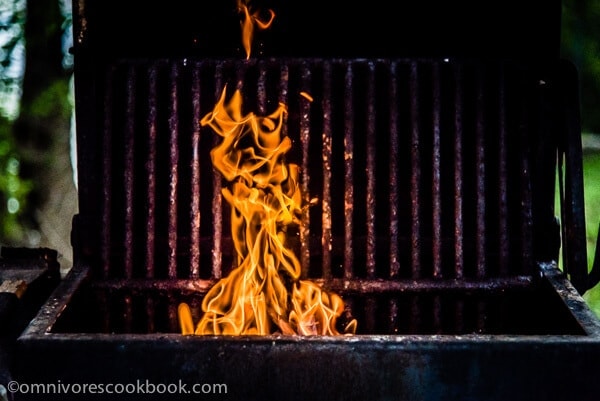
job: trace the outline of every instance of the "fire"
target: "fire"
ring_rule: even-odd
[[[179,317],[183,334],[209,335],[214,334],[242,335],[247,334],[266,335],[275,333],[307,335],[339,335],[336,325],[337,318],[344,312],[344,303],[339,295],[322,290],[320,286],[310,281],[300,279],[301,266],[294,252],[287,245],[287,231],[290,226],[299,224],[303,206],[299,180],[299,166],[285,161],[285,154],[291,149],[291,139],[280,134],[287,108],[283,103],[270,115],[261,117],[252,113],[242,115],[242,94],[238,89],[226,103],[226,86],[213,110],[202,118],[201,124],[212,128],[222,139],[221,143],[211,150],[212,164],[231,185],[221,192],[231,207],[231,233],[236,254],[235,267],[228,276],[218,281],[207,293],[202,302],[203,316],[194,329],[189,305],[182,303],[179,308]],[[354,334],[356,329],[356,320],[352,320],[344,329],[345,334]]]
[[[301,91],[300,94],[302,96],[308,100],[310,102],[314,101],[313,100],[312,96],[309,94],[303,91]]]
[[[260,11],[251,12],[249,4],[250,0],[237,0],[237,7],[239,12],[242,16],[241,26],[242,28],[242,43],[246,53],[246,58],[250,59],[251,46],[254,34],[255,28],[263,30],[270,27],[275,17],[274,10],[268,9],[270,16],[267,21],[260,21]]]

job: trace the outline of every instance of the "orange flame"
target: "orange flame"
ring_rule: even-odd
[[[251,46],[254,35],[255,28],[263,30],[269,28],[274,20],[275,14],[273,10],[269,9],[270,18],[266,21],[259,20],[260,14],[259,10],[251,13],[249,5],[249,0],[237,0],[237,6],[239,11],[242,16],[241,27],[242,25],[242,43],[246,53],[246,58],[250,59]]]
[[[339,335],[335,320],[344,312],[344,303],[338,294],[324,292],[317,284],[304,280],[299,280],[301,269],[297,256],[286,244],[286,230],[291,225],[300,223],[302,197],[298,182],[299,166],[284,161],[284,156],[291,147],[291,140],[280,133],[287,108],[283,103],[270,115],[261,118],[252,113],[242,116],[242,95],[237,89],[229,101],[225,103],[226,87],[213,110],[200,121],[203,126],[209,125],[224,140],[211,151],[212,164],[231,184],[231,188],[223,188],[223,196],[231,206],[231,234],[237,255],[236,266],[226,278],[221,279],[207,293],[202,302],[203,316],[194,330],[190,308],[185,304],[180,304],[179,315],[182,334],[250,334],[265,335],[274,333],[310,335]],[[352,319],[343,332],[353,334],[356,328],[356,321]]]

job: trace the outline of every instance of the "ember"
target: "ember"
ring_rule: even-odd
[[[200,120],[203,126],[209,125],[224,140],[211,151],[213,165],[233,185],[223,189],[223,196],[231,206],[231,230],[237,257],[237,266],[228,277],[221,279],[206,295],[202,304],[204,314],[194,331],[189,306],[184,303],[179,306],[179,315],[183,334],[252,334],[265,335],[274,333],[310,335],[339,335],[335,321],[344,311],[344,303],[337,294],[324,292],[317,284],[304,280],[299,280],[301,267],[294,253],[286,244],[288,226],[299,224],[303,206],[301,192],[298,183],[299,169],[297,165],[285,162],[284,157],[291,147],[291,140],[280,133],[287,107],[283,103],[269,116],[263,117],[253,114],[242,115],[242,95],[237,89],[229,102],[225,103],[226,87],[213,111]],[[352,335],[356,329],[356,320],[352,320],[343,330]]]

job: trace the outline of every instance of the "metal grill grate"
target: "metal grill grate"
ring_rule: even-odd
[[[553,223],[551,206],[533,216],[534,202],[553,203],[553,187],[532,189],[537,169],[553,168],[552,138],[544,138],[548,146],[538,146],[542,119],[536,120],[532,107],[543,111],[546,82],[539,74],[512,63],[486,65],[440,60],[318,60],[276,59],[255,61],[131,61],[114,64],[105,77],[103,136],[100,143],[102,162],[102,202],[99,269],[104,278],[154,278],[215,280],[226,274],[233,260],[227,205],[222,203],[220,191],[225,184],[211,165],[209,153],[219,137],[199,125],[200,117],[211,111],[224,86],[242,89],[246,110],[266,115],[280,102],[287,104],[289,113],[283,131],[294,140],[289,160],[301,166],[302,189],[306,202],[315,196],[319,203],[306,209],[301,227],[291,241],[301,261],[304,277],[349,280],[387,280],[397,287],[404,280],[474,279],[503,280],[531,274],[534,257],[533,218]],[[534,144],[537,153],[535,165],[529,165]],[[310,104],[299,92],[308,92],[315,100]]]

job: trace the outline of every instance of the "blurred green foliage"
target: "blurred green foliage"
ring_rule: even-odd
[[[598,235],[598,224],[600,221],[600,185],[596,185],[600,180],[600,151],[597,149],[587,149],[584,153],[583,165],[584,169],[584,185],[586,224],[587,254],[588,266],[591,267],[593,263],[596,247],[596,243]],[[596,315],[600,317],[600,283],[585,293],[584,297]]]
[[[582,128],[584,132],[600,133],[600,0],[562,0],[561,46],[561,56],[573,62],[579,71],[580,86],[581,108]]]
[[[51,180],[57,173],[57,156],[60,152],[61,146],[69,136],[72,107],[69,97],[70,66],[65,64],[63,52],[68,51],[69,41],[63,40],[63,35],[71,30],[69,0],[53,0],[45,2],[36,2],[25,0],[7,0],[0,3],[0,245],[39,246],[40,232],[38,218],[42,207],[50,196]]]
[[[17,153],[12,133],[12,122],[3,117],[0,117],[0,226],[0,243],[9,244],[21,244],[26,243],[26,239],[30,225],[29,220],[30,212],[28,209],[28,197],[32,189],[32,182],[21,177],[20,170],[20,159]]]
[[[41,90],[29,105],[25,104],[23,106],[22,113],[26,113],[31,118],[69,120],[71,113],[71,107],[69,97],[69,82],[65,79],[58,79],[49,83],[49,85]]]

